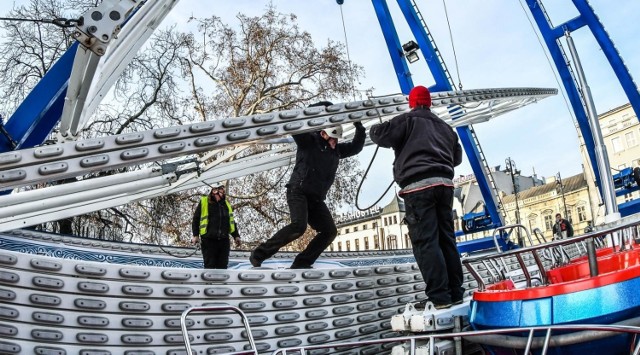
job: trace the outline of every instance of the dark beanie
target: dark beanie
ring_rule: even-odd
[[[431,98],[429,90],[423,86],[416,86],[410,91],[409,96],[409,107],[414,108],[418,106],[422,106],[431,107]]]

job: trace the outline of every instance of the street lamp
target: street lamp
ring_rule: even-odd
[[[511,176],[514,191],[515,199],[515,207],[516,224],[521,224],[520,220],[520,216],[518,198],[518,185],[515,179],[515,175],[518,171],[515,165],[515,161],[509,157],[505,161],[506,166]],[[518,243],[521,247],[524,246],[524,241],[519,228],[517,229],[518,239]]]
[[[556,181],[556,188],[555,188],[557,193],[561,194],[564,210],[564,218],[565,218],[571,222],[570,216],[568,214],[564,192],[564,187],[560,173],[561,172],[558,172],[555,177]]]

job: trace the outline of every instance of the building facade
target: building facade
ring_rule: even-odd
[[[593,223],[593,209],[591,204],[590,191],[584,173],[562,179],[562,184],[553,177],[548,179],[544,185],[531,188],[517,194],[517,205],[516,201],[516,194],[506,195],[503,199],[503,204],[509,220],[514,221],[510,224],[521,224],[529,231],[539,230],[548,242],[553,237],[552,228],[555,223],[555,215],[559,213],[572,223],[575,234],[580,234]],[[532,236],[532,244],[538,244],[539,240]]]
[[[337,223],[338,234],[336,238],[328,248],[332,251],[355,251],[378,250],[403,249],[412,247],[409,239],[407,226],[402,223],[405,213],[404,203],[401,198],[394,196],[391,202],[383,208],[377,206],[365,211],[359,211],[340,215],[337,219]]]

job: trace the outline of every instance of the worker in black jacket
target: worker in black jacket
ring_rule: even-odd
[[[228,265],[230,250],[230,244],[229,235],[233,236],[236,248],[240,246],[240,236],[235,221],[232,207],[230,203],[226,200],[225,189],[223,185],[212,188],[208,196],[202,196],[194,213],[192,223],[192,243],[201,242],[201,249],[205,268],[212,269],[227,269]]]
[[[337,229],[332,216],[324,201],[328,191],[334,181],[340,159],[349,157],[358,154],[363,148],[366,136],[364,126],[359,122],[355,122],[356,132],[352,141],[347,143],[338,143],[338,139],[342,138],[342,126],[331,127],[320,131],[294,135],[293,138],[297,146],[296,162],[287,186],[286,195],[290,213],[291,222],[276,233],[268,240],[260,245],[251,253],[250,260],[251,264],[256,267],[260,266],[262,262],[275,254],[280,248],[302,236],[309,224],[317,233],[305,249],[297,255],[291,266],[292,269],[310,268],[326,247],[330,245],[337,235]],[[321,102],[310,106],[331,106],[331,102]]]
[[[463,274],[455,239],[452,208],[454,187],[452,179],[454,175],[454,167],[462,162],[462,149],[458,141],[458,137],[451,127],[430,110],[431,98],[428,88],[417,86],[409,93],[409,106],[413,110],[395,117],[389,121],[373,126],[370,130],[370,139],[381,147],[393,148],[395,155],[393,169],[394,179],[401,188],[399,195],[405,200],[405,217],[415,257],[426,284],[425,293],[437,309],[447,308],[462,302],[464,289],[462,288]]]

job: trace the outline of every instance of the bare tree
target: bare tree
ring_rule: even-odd
[[[320,48],[307,32],[300,30],[294,14],[284,15],[269,5],[262,16],[252,17],[238,14],[239,27],[232,27],[216,17],[197,19],[198,29],[194,32],[180,32],[175,27],[158,32],[118,80],[112,95],[97,111],[83,136],[90,137],[123,133],[220,118],[255,114],[302,107],[320,100],[344,101],[354,90],[352,84],[362,73],[362,68],[348,62],[343,45],[329,40]],[[198,196],[206,189],[199,189],[75,217],[72,226],[73,233],[107,239],[132,240],[164,244],[185,245],[191,233],[191,218]],[[14,40],[3,43],[0,65],[0,78],[6,85],[0,95],[0,101],[17,105],[71,43],[70,30],[36,24],[5,23],[6,29]],[[235,208],[240,231],[246,240],[261,240],[269,237],[278,226],[288,222],[288,210],[284,197],[284,186],[290,174],[290,166],[227,182],[229,195]],[[16,16],[75,18],[96,0],[31,0],[30,7],[14,10]],[[333,208],[352,201],[357,180],[361,173],[354,158],[342,162],[336,181],[328,199],[329,206]],[[269,151],[274,147],[264,144],[256,144],[241,152],[246,155]],[[7,87],[21,88],[17,93]]]
[[[238,13],[238,29],[222,22],[217,16],[197,20],[199,32],[188,34],[188,57],[183,60],[184,76],[189,79],[190,98],[195,115],[202,120],[224,117],[249,115],[302,107],[320,100],[339,100],[350,95],[355,89],[352,84],[358,76],[362,75],[362,68],[349,62],[343,45],[330,40],[319,49],[308,32],[301,31],[297,24],[295,15],[279,13],[274,6],[269,5],[261,16],[249,17]],[[230,181],[229,193],[236,205],[240,231],[256,240],[266,239],[281,225],[288,222],[288,210],[284,193],[291,167],[286,167]],[[357,178],[361,175],[356,159],[349,159],[342,162],[336,181],[328,199],[329,205],[334,208],[353,199]],[[242,154],[254,154],[264,152],[272,147],[258,144]]]

